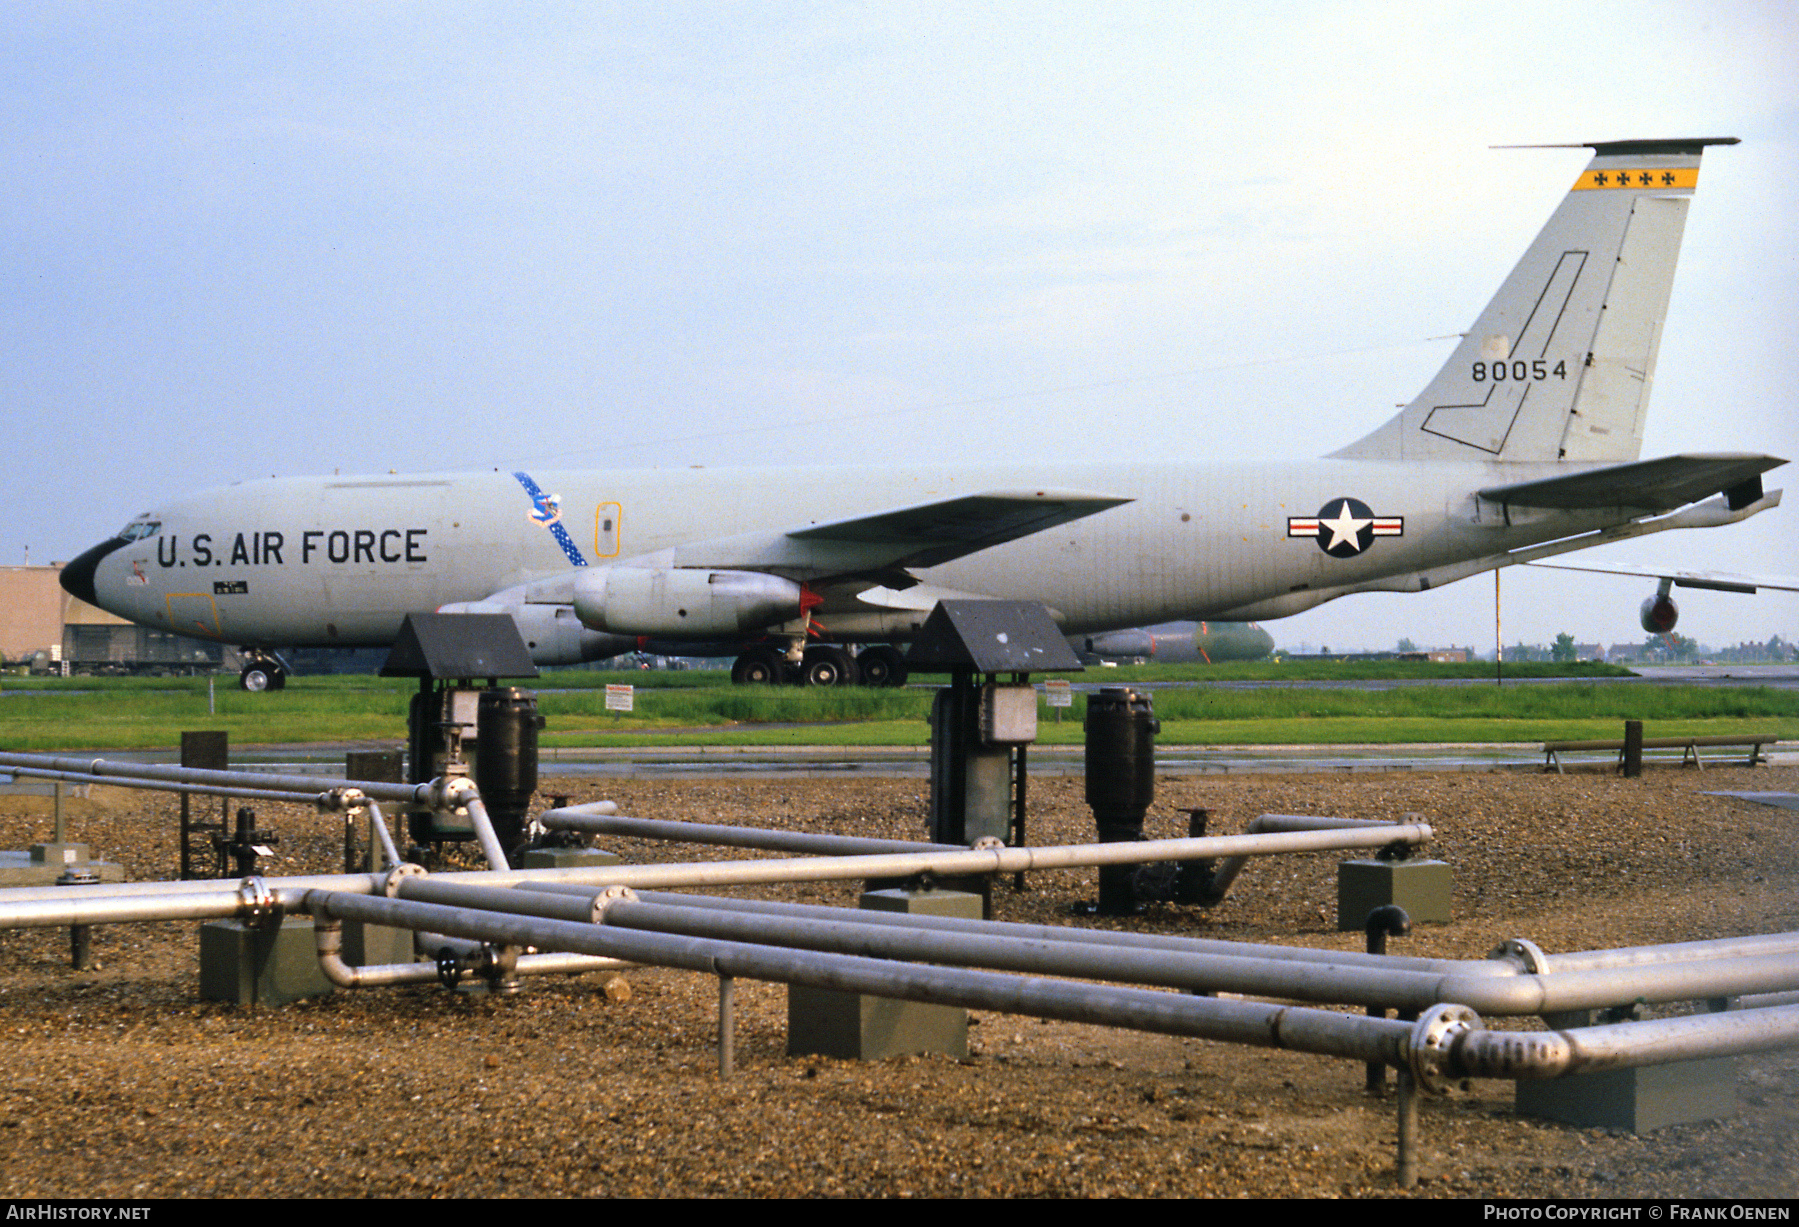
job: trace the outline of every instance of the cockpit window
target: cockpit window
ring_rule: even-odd
[[[118,534],[125,541],[134,541],[154,536],[159,533],[161,526],[161,521],[141,518],[133,521]]]

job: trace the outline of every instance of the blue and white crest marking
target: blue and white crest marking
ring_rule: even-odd
[[[516,470],[513,475],[530,497],[533,506],[528,518],[548,530],[572,565],[584,568],[588,563],[562,523],[558,496],[545,494],[527,473]]]

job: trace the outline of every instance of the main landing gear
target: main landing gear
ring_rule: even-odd
[[[874,644],[855,656],[845,647],[834,644],[816,644],[807,648],[799,665],[790,664],[778,649],[766,646],[751,648],[738,657],[731,671],[734,684],[793,684],[809,686],[865,685],[874,686],[904,686],[907,674],[901,653],[889,644]]]

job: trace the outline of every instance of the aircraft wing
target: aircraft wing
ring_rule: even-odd
[[[674,547],[669,560],[676,567],[709,567],[764,571],[801,581],[846,576],[879,577],[897,587],[917,582],[903,573],[906,568],[933,566],[1128,503],[1132,499],[1094,493],[1060,490],[1005,491],[1001,489],[771,533],[758,533],[706,540]]]
[[[1493,502],[1565,510],[1624,507],[1653,512],[1673,509],[1719,493],[1727,494],[1732,510],[1761,498],[1760,474],[1787,462],[1781,459],[1763,455],[1727,453],[1723,454],[1686,454],[1610,466],[1537,480],[1479,490],[1480,497]]]
[[[1640,577],[1670,581],[1676,586],[1681,587],[1754,594],[1760,587],[1783,591],[1799,591],[1799,577],[1755,575],[1720,571],[1696,571],[1634,566],[1626,564],[1564,563],[1531,562],[1528,566]]]

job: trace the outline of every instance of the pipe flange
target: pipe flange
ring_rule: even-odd
[[[383,883],[384,894],[389,898],[398,898],[401,884],[407,878],[426,876],[428,871],[422,866],[415,863],[407,862],[394,867],[386,876]]]
[[[447,810],[458,817],[467,816],[469,801],[479,799],[479,792],[473,780],[466,776],[441,776],[433,783],[431,791],[433,808]]]
[[[1487,957],[1491,959],[1515,959],[1521,963],[1528,974],[1541,975],[1548,974],[1550,970],[1548,958],[1542,949],[1528,939],[1513,939],[1503,940]]]
[[[349,812],[366,807],[369,799],[361,789],[352,787],[339,787],[320,794],[318,802],[319,810],[327,812]]]
[[[637,901],[638,897],[634,890],[626,886],[615,884],[604,888],[592,899],[591,923],[604,923],[607,911],[615,903]]]
[[[247,924],[253,927],[260,927],[270,922],[271,918],[278,917],[280,909],[276,896],[260,876],[249,876],[242,880],[239,887],[240,913]]]
[[[1412,1071],[1419,1087],[1436,1094],[1445,1094],[1462,1079],[1450,1075],[1447,1068],[1452,1048],[1462,1035],[1484,1028],[1477,1013],[1463,1004],[1441,1003],[1424,1012],[1413,1027],[1407,1054]]]
[[[974,851],[999,851],[1005,849],[1008,845],[999,837],[989,834],[977,838],[969,847]]]

